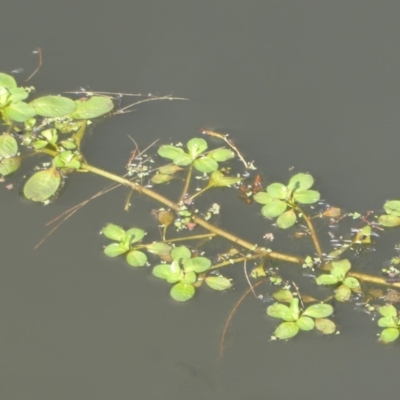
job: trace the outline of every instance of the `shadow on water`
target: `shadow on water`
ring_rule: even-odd
[[[139,106],[136,112],[105,121],[94,129],[87,139],[86,156],[95,165],[121,174],[132,149],[130,134],[143,148],[159,137],[163,143],[186,141],[203,129],[226,128],[247,159],[254,159],[266,182],[287,181],[290,167],[312,173],[325,199],[349,210],[379,210],[386,199],[400,197],[397,181],[400,115],[399,3],[355,2],[250,2],[237,1],[135,1],[128,4],[104,2],[28,3],[4,2],[0,30],[3,41],[0,71],[8,72],[21,67],[26,78],[37,62],[31,50],[43,48],[43,67],[30,83],[38,88],[38,94],[56,93],[83,87],[95,90],[170,94],[190,98],[191,102],[162,102]],[[231,322],[223,363],[214,365],[225,319],[246,288],[240,268],[231,272],[238,281],[234,292],[219,294],[202,291],[190,304],[176,305],[168,296],[167,286],[151,277],[148,270],[133,270],[118,260],[105,259],[97,232],[108,222],[139,226],[143,222],[141,204],[149,211],[155,206],[136,198],[129,214],[123,211],[125,190],[117,190],[95,201],[69,221],[37,251],[31,250],[47,232],[44,223],[108,185],[105,181],[80,174],[69,181],[64,195],[48,208],[31,204],[18,197],[19,181],[12,192],[1,186],[2,216],[0,286],[1,400],[217,399],[330,400],[342,396],[349,400],[392,398],[399,368],[398,345],[383,347],[378,344],[368,316],[351,313],[351,306],[341,305],[334,317],[339,321],[341,334],[330,338],[304,334],[290,342],[279,343],[268,341],[275,326],[265,315],[266,305],[248,296]],[[230,230],[249,233],[249,240],[259,241],[272,226],[252,231],[259,209],[250,217],[238,212],[238,202],[224,201],[223,221]],[[382,256],[367,256],[368,265],[382,265]],[[290,246],[294,243],[277,241],[277,246]]]

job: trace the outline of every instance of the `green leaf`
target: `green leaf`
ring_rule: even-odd
[[[2,111],[5,117],[11,120],[18,122],[24,122],[36,115],[36,110],[27,103],[20,101],[22,102],[17,102],[9,104],[8,106],[4,107]]]
[[[243,179],[239,177],[225,176],[221,171],[217,170],[217,171],[212,172],[210,176],[210,180],[209,185],[215,187],[227,187],[235,184],[240,182]]]
[[[158,154],[162,157],[170,159],[173,159],[179,155],[181,155],[185,153],[183,149],[179,147],[177,147],[170,145],[161,145],[158,150]]]
[[[143,230],[138,228],[132,228],[126,231],[126,236],[131,236],[130,243],[131,244],[138,242],[143,239],[143,238],[146,234],[147,233]]]
[[[231,280],[221,275],[217,275],[219,276],[209,276],[205,277],[205,281],[208,286],[212,289],[220,291],[228,289],[230,289],[232,286]]]
[[[275,200],[271,195],[263,191],[256,193],[253,197],[254,201],[261,204],[267,204]]]
[[[396,319],[393,317],[380,317],[378,321],[378,326],[384,328],[397,328],[397,324],[398,326]]]
[[[32,145],[35,150],[39,150],[45,148],[48,144],[49,143],[45,140],[35,140],[32,144]],[[55,166],[57,166],[56,164]],[[54,163],[53,164],[54,166]]]
[[[4,134],[0,136],[0,157],[11,157],[15,156],[18,152],[18,143],[14,137],[7,133],[4,133]]]
[[[67,139],[69,140],[64,140],[60,142],[64,149],[68,150],[72,150],[76,149],[77,146],[76,143],[72,140]]]
[[[336,328],[336,326],[334,322],[328,319],[324,318],[317,318],[319,319],[315,319],[315,325],[316,329],[317,329],[324,334],[331,334],[335,332]]]
[[[162,257],[167,255],[171,252],[171,248],[168,244],[161,242],[157,242],[149,244],[146,247],[147,251],[153,254],[155,254]]]
[[[122,243],[112,243],[110,244],[104,248],[104,253],[109,257],[116,257],[125,253],[130,249],[127,247]]]
[[[274,218],[279,216],[285,212],[287,208],[287,206],[286,202],[281,200],[273,199],[272,201],[267,204],[264,205],[261,210],[262,215],[267,218]]]
[[[347,277],[343,282],[343,284],[350,288],[352,290],[357,288],[360,287],[360,283],[359,283],[358,279],[357,279],[353,277]]]
[[[277,222],[277,226],[282,229],[286,229],[292,226],[296,223],[297,218],[295,213],[293,209],[292,209],[285,212],[279,216],[276,222]]]
[[[193,159],[205,151],[208,147],[207,143],[204,139],[200,138],[193,138],[187,142],[187,148],[189,153]]]
[[[196,282],[197,278],[196,273],[192,271],[188,271],[190,272],[185,273],[183,279],[182,278],[181,282],[187,284],[192,284]]]
[[[214,150],[208,153],[207,156],[212,158],[213,159],[218,162],[223,162],[228,160],[234,158],[235,155],[234,152],[229,149],[216,149],[218,150]]]
[[[169,164],[171,165],[166,165],[159,168],[159,172],[162,174],[169,175],[174,175],[175,173],[180,171],[184,169],[174,164]]]
[[[284,185],[281,183],[273,183],[268,186],[267,187],[267,193],[272,197],[278,199],[286,199],[288,194],[288,188]]]
[[[322,274],[316,278],[316,283],[319,285],[331,285],[335,284],[339,282],[337,278],[329,274]]]
[[[218,164],[213,158],[206,156],[195,160],[193,163],[194,168],[195,168],[199,171],[205,173],[210,173],[217,170],[218,168]]]
[[[275,318],[282,319],[286,321],[295,321],[295,318],[293,318],[293,315],[289,307],[285,305],[278,303],[274,303],[274,304],[268,307],[267,310],[267,314],[272,317]]]
[[[273,293],[272,296],[275,300],[282,302],[289,302],[293,299],[293,295],[289,290],[285,289],[281,289]]]
[[[306,173],[298,173],[291,178],[288,184],[288,188],[292,191],[297,190],[295,191],[300,191],[309,189],[314,184],[314,180],[312,176],[310,174]]]
[[[191,257],[191,251],[185,246],[178,246],[174,248],[173,248],[171,252],[171,256],[173,260],[184,259],[190,259]]]
[[[400,201],[398,200],[393,200],[385,202],[384,206],[384,210],[385,210],[387,214],[394,215],[398,217],[400,217]]]
[[[341,302],[345,302],[349,300],[351,296],[351,289],[345,285],[340,285],[335,291],[335,298],[336,300]]]
[[[0,73],[0,87],[11,88],[15,88],[17,87],[17,83],[15,79],[10,75],[4,73]]]
[[[162,279],[167,280],[170,275],[173,274],[171,270],[171,266],[168,264],[159,264],[153,268],[152,273],[155,277]]]
[[[320,303],[319,304],[315,304],[310,306],[304,311],[302,315],[304,316],[308,316],[314,318],[325,318],[330,316],[333,312],[334,311],[332,306],[328,304]]]
[[[349,260],[347,259],[344,259],[340,260],[332,261],[332,269],[336,269],[337,271],[341,271],[342,276],[346,275],[351,268],[351,264]]]
[[[378,219],[378,223],[383,226],[388,227],[393,227],[400,226],[400,217],[393,215],[381,215]]]
[[[76,106],[76,110],[70,115],[71,118],[76,119],[92,119],[106,114],[110,112],[114,107],[114,105],[111,98],[106,96],[93,96],[87,100],[82,100],[80,99],[75,101]]]
[[[65,116],[72,113],[76,110],[76,103],[71,99],[65,97],[59,96],[45,96],[33,100],[30,104],[35,110],[38,115],[45,117],[60,117]]]
[[[0,175],[5,176],[6,176],[16,171],[20,167],[21,163],[21,157],[11,157],[7,158],[4,158],[0,160]]]
[[[184,302],[189,300],[194,296],[195,292],[195,288],[191,284],[187,284],[180,282],[179,282],[171,288],[170,294],[173,299],[177,301]]]
[[[190,165],[193,161],[192,157],[188,154],[184,152],[183,153],[178,155],[173,159],[173,163],[177,165],[178,166],[185,166]]]
[[[108,238],[112,240],[119,241],[123,240],[123,237],[124,239],[126,233],[124,229],[121,227],[115,224],[111,223],[107,225],[102,229],[102,233]]]
[[[314,329],[315,325],[314,321],[312,318],[305,316],[301,316],[296,322],[297,326],[302,330],[305,331],[309,331],[313,329]]]
[[[392,342],[398,339],[399,335],[399,330],[396,328],[387,328],[382,331],[379,339],[382,343],[387,344]]]
[[[25,197],[30,200],[35,201],[42,202],[48,199],[56,193],[61,183],[61,177],[57,170],[53,167],[48,169],[37,172],[30,177],[24,186],[23,192]]]
[[[274,333],[277,338],[281,340],[284,340],[289,339],[297,335],[299,331],[299,328],[296,322],[282,322],[276,329]]]
[[[320,200],[320,194],[318,191],[312,190],[299,190],[294,192],[293,197],[295,201],[301,204],[312,204]]]
[[[396,308],[392,305],[391,304],[389,305],[381,306],[378,311],[384,317],[392,318],[396,318],[398,313]]]
[[[15,88],[10,88],[9,91],[9,96],[8,101],[13,102],[17,102],[25,100],[29,95],[29,94],[26,90],[22,88],[17,87]]]
[[[293,298],[290,303],[290,304],[289,308],[292,314],[293,320],[297,321],[300,315],[299,300],[298,298]]]
[[[208,258],[202,257],[197,257],[193,258],[185,259],[183,265],[184,269],[186,272],[193,271],[197,273],[201,273],[206,271],[207,270],[211,267],[211,262]]]
[[[134,267],[140,267],[144,266],[147,262],[147,258],[146,254],[140,251],[132,250],[133,251],[129,251],[126,257],[128,264]]]
[[[168,175],[160,173],[157,173],[157,174],[151,177],[151,182],[154,184],[162,184],[170,181],[175,178],[174,177],[173,175]]]

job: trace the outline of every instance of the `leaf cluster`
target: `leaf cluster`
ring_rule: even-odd
[[[314,178],[309,173],[299,173],[292,177],[287,185],[278,182],[268,185],[265,191],[260,191],[254,195],[254,200],[259,203],[264,205],[261,210],[264,217],[272,219],[277,218],[276,223],[279,228],[286,229],[294,225],[297,221],[296,208],[296,204],[315,204],[320,198],[320,194],[318,191],[309,189],[314,185]]]

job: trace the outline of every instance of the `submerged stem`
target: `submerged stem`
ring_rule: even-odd
[[[191,164],[189,168],[185,182],[185,184],[181,195],[179,199],[178,203],[182,202],[186,195],[188,191],[192,175],[193,169],[193,165]]]

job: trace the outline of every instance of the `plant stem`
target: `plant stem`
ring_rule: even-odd
[[[194,235],[186,237],[175,238],[173,239],[165,240],[166,243],[172,243],[182,241],[194,240],[211,238],[217,236],[215,233],[207,233],[209,234],[204,234]]]
[[[275,252],[269,249],[259,248],[257,244],[254,244],[242,239],[235,235],[223,230],[199,217],[195,215],[191,217],[195,223],[201,226],[207,230],[216,234],[238,245],[258,254],[262,254],[267,257],[293,263],[301,264],[305,261],[302,257]],[[180,206],[172,201],[152,190],[122,177],[100,169],[83,162],[81,168],[85,170],[130,187],[176,211],[180,211]],[[46,151],[49,154],[54,152]]]
[[[189,168],[185,182],[185,184],[181,195],[179,199],[178,203],[181,203],[186,195],[188,191],[192,175],[193,167],[192,163]]]
[[[311,237],[316,251],[319,258],[322,260],[323,256],[321,247],[319,242],[318,237],[315,231],[313,224],[311,220],[305,212],[296,204],[295,209],[299,212],[306,223],[310,232]]]

